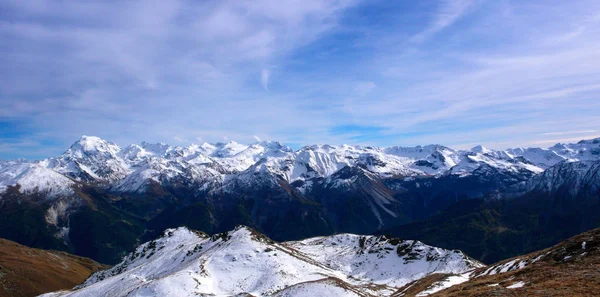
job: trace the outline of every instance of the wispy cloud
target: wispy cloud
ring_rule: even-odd
[[[393,1],[327,0],[187,1],[64,2],[7,0],[0,3],[0,114],[0,158],[26,152],[27,156],[58,154],[81,134],[94,134],[122,144],[143,141],[222,141],[225,137],[242,142],[257,141],[253,136],[297,144],[358,142],[379,145],[412,145],[432,143],[459,145],[478,143],[497,147],[534,144],[540,141],[594,136],[597,129],[600,85],[600,52],[599,1],[545,4],[516,1]]]
[[[549,132],[543,133],[540,135],[567,135],[586,134],[595,133],[598,131],[594,130],[576,130],[574,131],[567,131],[553,132]]]
[[[262,86],[265,90],[268,90],[269,84],[270,75],[270,71],[267,69],[263,69],[261,72],[261,76],[260,78]]]
[[[439,2],[439,7],[430,24],[427,28],[416,35],[412,39],[413,42],[423,42],[435,34],[450,26],[466,14],[475,1],[472,0],[443,0]]]

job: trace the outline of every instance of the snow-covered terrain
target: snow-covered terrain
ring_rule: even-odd
[[[344,234],[328,237],[314,238],[296,242],[276,243],[254,230],[241,226],[229,232],[212,236],[182,228],[167,230],[161,238],[141,245],[119,264],[108,270],[95,273],[83,284],[72,291],[51,293],[43,296],[237,296],[245,294],[253,296],[389,296],[404,284],[434,273],[464,273],[483,266],[458,251],[452,251],[431,247],[417,241],[405,241],[383,237]]]
[[[0,162],[0,192],[4,191],[10,186],[20,185],[20,191],[24,193],[38,193],[45,194],[51,198],[61,196],[69,195],[73,193],[72,186],[76,183],[69,178],[51,169],[49,169],[38,164],[19,161],[8,161],[6,162]]]
[[[367,280],[375,284],[400,287],[410,282],[424,277],[432,273],[451,273],[457,271],[467,271],[482,265],[472,260],[459,251],[452,251],[429,246],[414,240],[400,240],[383,236],[363,236],[351,234],[341,234],[325,237],[318,237],[295,242],[284,243],[284,245],[291,247],[309,256],[320,263],[354,278]]]
[[[571,197],[575,197],[579,194],[592,194],[597,193],[600,189],[600,162],[596,161],[587,160],[583,161],[571,162],[564,161],[559,163],[527,181],[524,187],[524,191],[530,191],[555,193],[560,190]]]
[[[310,145],[295,151],[278,142],[262,141],[247,146],[236,142],[195,145],[185,147],[146,143],[130,145],[123,149],[115,144],[94,136],[83,136],[61,156],[34,162],[26,161],[4,161],[0,163],[0,191],[10,185],[20,184],[23,190],[39,189],[59,194],[70,188],[74,181],[98,184],[118,192],[143,192],[150,183],[167,184],[175,182],[197,188],[202,191],[208,191],[234,184],[244,183],[257,172],[266,172],[289,183],[300,181],[303,186],[299,190],[309,187],[315,178],[326,178],[346,167],[359,166],[383,178],[390,177],[439,176],[448,175],[467,176],[491,170],[516,175],[535,175],[560,162],[567,162],[600,160],[600,139],[585,140],[575,144],[558,144],[547,149],[537,148],[519,148],[497,151],[478,146],[470,150],[459,151],[439,145],[382,148],[366,146],[333,145]],[[31,178],[17,177],[27,169]]]

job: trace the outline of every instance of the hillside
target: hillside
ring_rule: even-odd
[[[80,283],[96,271],[107,267],[97,263],[89,259],[71,255],[63,252],[51,251],[29,248],[8,240],[0,239],[0,297],[26,297],[33,296],[52,291],[71,288]]]
[[[510,259],[460,275],[440,275],[419,280],[406,286],[394,296],[424,296],[426,292],[434,293],[428,296],[448,297],[453,296],[597,296],[600,289],[600,228],[573,237],[550,248]],[[459,278],[463,283],[455,281]],[[455,285],[451,285],[453,281]]]
[[[393,239],[382,236],[364,236],[348,234],[314,238],[293,242],[277,243],[250,228],[239,226],[235,230],[211,236],[185,228],[169,229],[159,238],[141,245],[120,263],[110,269],[96,273],[72,291],[64,291],[43,295],[47,297],[108,296],[241,296],[315,296],[321,294],[332,296],[387,296],[406,284],[435,273],[463,273],[483,266],[459,251],[451,251],[425,245],[417,241]]]

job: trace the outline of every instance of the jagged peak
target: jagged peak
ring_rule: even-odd
[[[205,149],[214,149],[215,147],[215,145],[207,142],[203,142],[199,147]]]
[[[159,238],[170,238],[174,236],[187,236],[191,235],[196,236],[202,238],[207,238],[210,236],[205,233],[201,231],[187,228],[189,227],[183,226],[179,226],[181,227],[174,228],[170,228],[163,231],[162,236]]]
[[[268,141],[262,140],[264,141],[259,141],[252,144],[251,143],[251,147],[262,147],[271,149],[276,150],[287,151],[292,152],[294,151],[283,143],[278,141]]]
[[[273,241],[265,235],[250,227],[243,225],[238,225],[232,230],[211,235],[209,235],[201,231],[195,230],[184,226],[166,229],[157,240],[163,240],[174,237],[179,238],[192,236],[202,238],[210,238],[214,241],[223,240],[223,241],[236,240],[240,241],[253,240],[257,240],[263,242],[273,243]]]
[[[244,240],[250,240],[270,243],[274,243],[270,238],[258,231],[252,228],[245,225],[237,225],[233,230],[228,232],[231,236],[233,238]]]
[[[599,144],[600,146],[600,137],[596,138],[584,140],[579,141],[577,144]]]
[[[488,153],[492,152],[493,151],[481,145],[477,145],[472,148],[471,149],[472,152],[485,154]]]

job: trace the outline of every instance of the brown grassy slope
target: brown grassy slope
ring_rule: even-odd
[[[521,269],[492,275],[484,275],[473,278],[467,282],[449,288],[432,295],[440,297],[455,296],[600,296],[600,228],[581,234],[564,241],[553,247],[526,255],[503,261],[490,267],[500,266],[515,259],[520,259],[516,263],[524,260],[529,261],[541,256],[539,260]],[[506,288],[518,282],[525,282],[523,288]],[[484,273],[488,268],[477,271],[475,275]],[[585,241],[585,250],[582,246]]]
[[[451,276],[452,274],[433,273],[421,279],[407,284],[396,291],[391,297],[415,296],[421,292],[426,290],[430,286],[436,283],[436,282],[444,280],[447,277]]]
[[[17,297],[36,296],[40,294],[65,289],[69,289],[81,283],[93,272],[107,267],[97,263],[90,259],[71,255],[63,252],[35,249],[24,246],[8,240],[0,239],[0,297]]]

